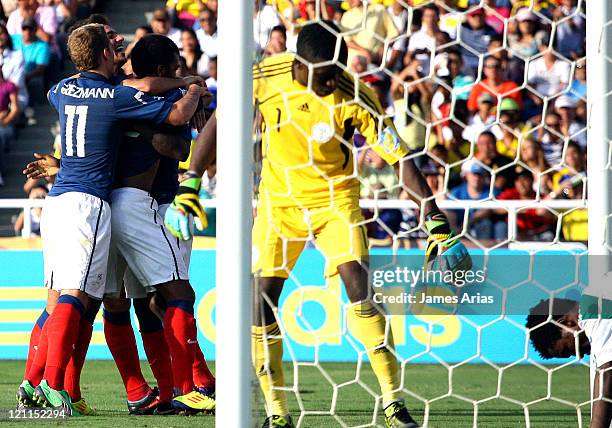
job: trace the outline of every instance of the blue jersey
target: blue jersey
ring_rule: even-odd
[[[122,135],[122,120],[145,120],[161,123],[166,119],[172,107],[173,103],[161,97],[154,97],[127,86],[115,86],[99,73],[81,72],[79,78],[66,78],[50,89],[48,96],[49,101],[59,113],[61,134],[61,167],[49,196],[55,196],[68,192],[84,192],[108,201],[112,188],[117,147]]]
[[[178,188],[178,161],[163,156],[154,149],[150,141],[144,141],[142,137],[127,126],[119,152],[119,158],[117,168],[117,178],[130,177],[141,174],[148,170],[159,160],[159,164],[155,179],[150,192],[160,205],[171,202],[175,195]],[[177,89],[166,93],[163,97],[170,102],[175,102],[183,96],[184,91]],[[174,132],[178,130],[181,136],[186,139],[191,139],[191,132],[188,124],[180,127],[174,127],[168,132]],[[165,132],[161,128],[159,132]]]

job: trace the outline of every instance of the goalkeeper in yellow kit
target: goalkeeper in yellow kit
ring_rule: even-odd
[[[372,302],[367,273],[368,244],[364,222],[359,206],[359,184],[352,138],[356,128],[366,139],[368,146],[389,163],[395,165],[402,185],[425,213],[425,225],[430,235],[426,257],[431,260],[440,255],[449,270],[470,268],[471,262],[464,246],[453,236],[445,216],[438,210],[426,181],[410,159],[403,159],[408,153],[407,145],[399,138],[390,118],[386,118],[373,92],[335,64],[346,65],[347,49],[346,43],[326,28],[338,30],[332,22],[305,25],[298,36],[297,55],[283,54],[268,58],[254,67],[254,102],[262,117],[262,169],[257,212],[253,230],[254,272],[257,276],[252,333],[253,362],[266,401],[268,416],[263,427],[293,427],[284,391],[278,389],[284,386],[282,363],[283,348],[280,330],[273,312],[278,303],[284,282],[294,266],[307,240],[312,237],[326,259],[326,276],[340,275],[351,303],[348,315],[354,333],[367,349],[371,365],[380,385],[387,427],[417,428],[402,399],[399,367],[393,352],[393,339],[384,316]],[[198,137],[188,173],[191,178],[183,183],[175,200],[166,213],[165,222],[177,237],[189,238],[188,216],[202,214],[198,200],[199,178],[215,156],[216,140],[216,122],[213,118]]]

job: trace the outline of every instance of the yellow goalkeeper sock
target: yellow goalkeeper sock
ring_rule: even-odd
[[[393,336],[390,329],[385,343],[385,328],[386,322],[385,318],[373,304],[371,301],[365,301],[351,306],[349,310],[349,323],[352,332],[363,344],[366,347],[372,368],[378,380],[382,394],[383,407],[391,403],[400,399],[400,385],[399,366],[396,357],[390,350],[394,348]]]
[[[276,389],[284,386],[284,378],[282,365],[283,347],[281,333],[278,325],[275,321],[274,323],[266,326],[252,326],[252,355],[254,367],[270,414],[284,416],[289,414],[286,397],[284,391]]]

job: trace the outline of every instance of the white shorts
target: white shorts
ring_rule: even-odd
[[[122,279],[124,279],[127,297],[132,298],[145,298],[148,291],[153,291],[152,287],[161,284],[174,280],[188,280],[188,270],[181,253],[179,242],[169,232],[164,226],[163,217],[159,211],[156,201],[148,193],[139,189],[126,187],[114,190],[111,194],[111,202],[113,214],[113,228],[107,290],[108,295],[120,292]],[[129,268],[126,272],[126,264]]]
[[[97,197],[82,192],[69,192],[56,196],[50,196],[46,198],[41,218],[41,235],[43,243],[44,271],[45,287],[56,290],[80,290],[94,298],[101,299],[105,291],[108,258],[111,235],[111,211],[108,203]]]

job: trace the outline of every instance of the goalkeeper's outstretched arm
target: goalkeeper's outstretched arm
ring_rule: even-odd
[[[405,158],[395,164],[395,168],[402,189],[406,191],[410,199],[414,201],[421,209],[425,215],[434,212],[440,212],[438,208],[431,189],[427,183],[425,178],[416,166],[411,158]]]
[[[202,230],[207,227],[207,220],[206,215],[199,201],[199,194],[201,183],[201,178],[205,171],[216,158],[216,119],[214,115],[207,123],[196,139],[189,168],[184,175],[185,179],[181,182],[175,199],[165,213],[165,224],[171,233],[176,237],[187,241],[193,236],[189,223],[189,215],[199,219],[195,226]]]
[[[216,158],[216,135],[217,127],[216,116],[214,113],[200,133],[197,138],[194,146],[190,163],[189,170],[199,177],[203,175],[206,170]]]

